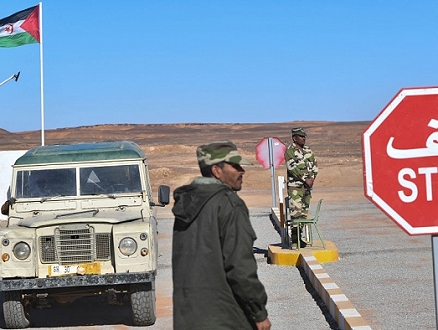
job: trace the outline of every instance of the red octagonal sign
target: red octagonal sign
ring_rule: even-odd
[[[257,144],[256,149],[256,159],[263,167],[269,169],[271,165],[276,168],[281,165],[284,160],[284,154],[287,148],[285,144],[281,140],[276,137],[271,138],[264,138]],[[273,150],[269,151],[270,146],[269,145],[269,139],[273,140],[272,141],[272,149]],[[272,165],[270,159],[270,151],[272,154]]]
[[[438,234],[438,214],[437,210],[438,194],[438,87],[402,89],[381,112],[364,132],[362,136],[364,171],[364,187],[366,196],[410,235],[429,234]]]

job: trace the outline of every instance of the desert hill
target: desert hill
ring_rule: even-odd
[[[307,142],[316,155],[320,172],[315,185],[320,188],[335,189],[339,187],[358,187],[362,185],[362,168],[361,135],[370,122],[335,122],[317,121],[311,122],[295,121],[291,122],[259,124],[198,124],[194,123],[180,124],[125,124],[86,126],[45,130],[45,145],[54,144],[114,140],[130,140],[139,144],[148,156],[153,189],[160,184],[168,184],[173,189],[182,184],[188,183],[199,174],[195,154],[196,147],[201,144],[216,140],[232,140],[254,165],[246,167],[247,172],[244,177],[244,187],[241,193],[251,200],[251,196],[263,195],[267,204],[259,206],[271,205],[271,170],[264,169],[255,159],[255,146],[265,137],[276,137],[288,145],[290,141],[290,128],[300,126],[304,127],[308,135]],[[41,145],[41,131],[29,131],[13,133],[0,129],[0,150],[25,150]],[[276,175],[285,175],[284,163],[276,171]]]

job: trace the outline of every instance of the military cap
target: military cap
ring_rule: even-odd
[[[295,127],[297,128],[292,128],[291,131],[292,132],[292,136],[296,135],[304,137],[306,137],[306,132],[305,134],[304,128],[300,127]]]
[[[238,153],[237,148],[233,142],[229,141],[216,141],[211,143],[199,146],[196,151],[198,162],[200,167],[204,167],[216,164],[221,162],[225,162],[234,163],[242,165],[252,165],[252,163],[245,159]]]

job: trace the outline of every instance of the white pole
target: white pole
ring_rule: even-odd
[[[284,186],[284,176],[278,176],[278,181],[279,197],[279,202],[282,203],[284,202],[283,192]]]
[[[44,89],[43,68],[43,44],[42,13],[42,2],[40,2],[39,5],[39,21],[40,43],[40,76],[41,106],[41,144],[43,147],[45,143],[44,136]]]
[[[431,235],[432,249],[433,270],[434,285],[435,293],[435,307],[436,327],[438,330],[438,287],[437,283],[438,277],[438,249],[438,235]]]

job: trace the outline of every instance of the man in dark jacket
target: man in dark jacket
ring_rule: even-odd
[[[264,287],[257,277],[257,267],[253,252],[253,246],[256,236],[250,222],[248,210],[244,202],[236,193],[242,188],[243,164],[247,165],[251,163],[239,155],[236,147],[231,141],[219,141],[198,147],[197,156],[202,176],[195,179],[191,184],[179,187],[174,192],[175,203],[172,210],[175,216],[173,236],[172,268],[173,274],[173,315],[174,329],[180,330],[207,329],[258,329],[269,330],[271,326],[266,309],[267,297]]]

